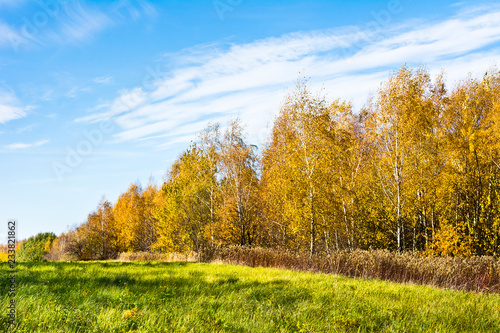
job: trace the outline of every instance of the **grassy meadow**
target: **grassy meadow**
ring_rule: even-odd
[[[8,302],[7,264],[2,263],[0,285],[2,290],[0,326],[4,332],[243,332],[500,332],[500,294],[479,294],[445,290],[426,286],[404,285],[386,281],[354,279],[339,276],[266,268],[257,268],[217,264],[149,262],[109,262],[50,262],[17,264],[17,322],[15,328],[8,328],[7,306]]]

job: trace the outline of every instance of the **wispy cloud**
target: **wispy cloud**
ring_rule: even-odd
[[[39,125],[35,123],[20,128],[16,130],[16,133],[19,134],[26,132],[30,132],[31,131]]]
[[[94,83],[101,84],[106,84],[110,83],[113,79],[113,76],[109,75],[108,76],[104,76],[98,77],[93,80]]]
[[[22,107],[20,102],[17,98],[13,92],[0,90],[0,124],[3,124],[15,119],[23,118],[27,115],[27,111],[31,108],[27,106]]]
[[[77,95],[77,93],[79,89],[78,87],[72,87],[66,94],[65,96],[69,98],[75,98]]]
[[[14,150],[32,148],[41,146],[49,142],[49,140],[42,140],[32,143],[16,143],[5,146],[6,149]]]
[[[224,122],[238,115],[248,126],[248,131],[254,138],[261,139],[266,135],[265,125],[272,121],[284,96],[301,71],[312,77],[313,88],[323,87],[332,98],[350,98],[358,108],[365,102],[370,91],[374,91],[387,76],[388,68],[395,69],[404,63],[417,64],[432,64],[431,72],[438,72],[442,67],[453,69],[455,75],[462,77],[469,71],[487,69],[500,54],[500,7],[486,11],[471,11],[441,22],[429,23],[415,23],[381,28],[376,37],[353,26],[334,30],[295,33],[256,41],[248,44],[224,46],[207,45],[185,50],[176,55],[168,54],[169,63],[175,63],[176,67],[163,70],[155,77],[146,69],[144,78],[154,79],[152,83],[121,92],[118,97],[104,108],[76,121],[96,121],[113,118],[122,130],[114,136],[118,141],[137,140],[150,140],[152,144],[160,146],[188,138],[199,130],[207,120]]]
[[[20,6],[24,10],[28,9],[32,13],[26,16],[19,26],[10,25],[0,20],[0,46],[10,46],[17,50],[23,47],[37,45],[46,45],[55,43],[64,44],[79,43],[90,39],[102,31],[126,20],[136,20],[142,17],[150,17],[156,13],[154,6],[147,1],[133,1],[123,0],[111,3],[97,4],[85,0],[69,1],[53,1],[42,6],[35,2],[0,0],[0,7],[8,5],[12,15],[16,15],[16,11]],[[33,21],[35,17],[45,17],[43,21]]]
[[[0,7],[13,6],[17,6],[22,4],[26,1],[24,0],[0,0]]]
[[[95,122],[104,120],[112,118],[112,117],[126,112],[136,108],[146,102],[146,95],[141,87],[140,87],[129,90],[125,89],[120,91],[119,94],[120,96],[110,103],[102,104],[93,109],[98,110],[107,109],[103,112],[94,113],[88,116],[82,117],[75,120],[77,122]]]
[[[54,90],[52,89],[48,89],[50,90],[45,91],[41,97],[39,98],[44,101],[49,101],[51,100],[54,93]]]
[[[0,46],[8,46],[8,47],[12,46],[15,41],[23,40],[20,33],[13,28],[4,23],[0,22]]]
[[[87,6],[86,2],[76,1],[74,2],[70,2],[65,7],[65,12],[62,16],[56,23],[54,29],[47,31],[46,37],[59,43],[84,41],[90,38],[95,34],[103,30],[112,24],[111,18],[99,9]]]

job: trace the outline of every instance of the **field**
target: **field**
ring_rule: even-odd
[[[338,276],[265,268],[256,268],[216,264],[148,262],[46,262],[17,264],[17,332],[276,332],[500,332],[500,294],[478,294],[444,290],[425,286],[403,285],[385,281],[353,279]],[[7,265],[2,263],[0,286],[2,290],[0,326],[3,332],[9,332],[7,312],[9,283],[6,275]]]

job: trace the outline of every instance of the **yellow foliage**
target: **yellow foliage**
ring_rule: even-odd
[[[445,224],[436,232],[434,244],[432,246],[429,250],[428,253],[439,256],[455,256],[466,257],[474,254],[471,245],[471,241],[470,237],[466,236],[462,233],[458,232],[456,228],[448,224]]]
[[[500,251],[500,80],[500,71],[494,70],[480,80],[469,77],[448,92],[442,75],[433,81],[425,68],[412,69],[404,66],[389,78],[361,112],[354,112],[350,103],[337,100],[331,102],[310,92],[306,82],[300,81],[284,102],[274,123],[268,144],[260,151],[246,139],[239,121],[231,122],[222,134],[218,124],[208,126],[194,143],[172,164],[161,187],[132,184],[118,199],[115,205],[100,206],[76,232],[71,244],[84,258],[94,258],[107,253],[128,251],[201,252],[207,248],[234,244],[279,247],[312,253],[361,248],[424,251],[440,256],[497,255]]]

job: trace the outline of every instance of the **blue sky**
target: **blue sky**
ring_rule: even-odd
[[[498,63],[500,52],[500,6],[493,1],[460,2],[439,0],[333,1],[283,1],[215,0],[155,2],[126,0],[113,2],[53,0],[0,0],[0,219],[4,225],[0,231],[1,239],[5,239],[8,219],[18,219],[18,238],[24,238],[42,231],[52,231],[58,234],[84,221],[88,213],[95,208],[102,195],[112,201],[133,182],[147,183],[150,177],[160,182],[168,167],[209,121],[225,124],[238,116],[245,125],[251,142],[262,146],[283,99],[299,77],[308,76],[313,89],[322,90],[330,99],[339,98],[351,100],[357,110],[361,108],[384,80],[404,63],[414,66],[425,65],[434,76],[444,69],[450,86],[468,75],[479,76]]]

